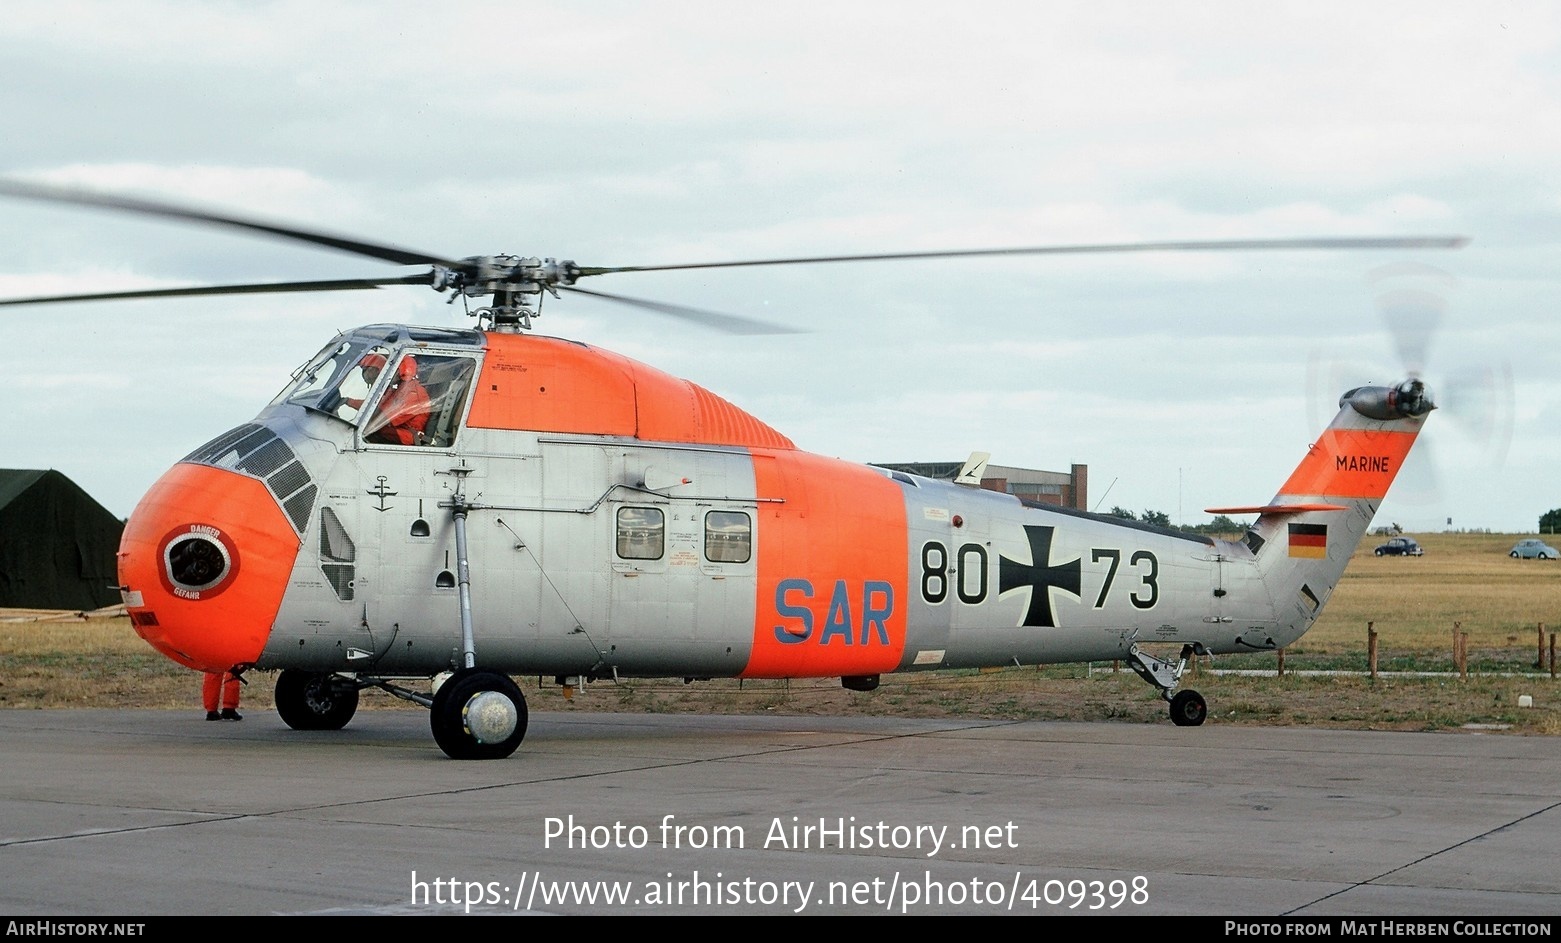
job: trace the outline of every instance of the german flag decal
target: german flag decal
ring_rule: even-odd
[[[1327,524],[1290,523],[1289,528],[1288,554],[1292,557],[1321,559],[1326,557],[1327,545]]]

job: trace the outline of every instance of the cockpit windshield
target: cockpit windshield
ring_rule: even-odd
[[[292,382],[273,401],[272,405],[285,403],[302,406],[351,423],[356,417],[357,407],[368,392],[362,371],[355,369],[366,356],[377,351],[383,356],[389,349],[362,335],[342,335],[337,337],[296,373]],[[346,396],[358,400],[352,407],[344,406]]]

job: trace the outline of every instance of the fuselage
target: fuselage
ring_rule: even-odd
[[[511,674],[715,677],[868,677],[892,671],[1115,659],[1142,643],[1195,643],[1215,652],[1270,650],[1289,644],[1310,626],[1375,508],[1334,508],[1321,542],[1296,541],[1293,515],[1264,515],[1244,541],[1218,540],[1021,502],[1016,497],[812,455],[728,402],[694,385],[607,351],[550,337],[381,326],[360,329],[335,339],[255,421],[202,446],[164,476],[131,516],[121,550],[121,580],[137,632],[170,657],[204,671],[245,666],[412,677],[459,667],[462,647],[455,505],[465,509],[471,616],[477,663]],[[416,381],[429,406],[418,428],[389,435],[396,410],[379,406],[405,394],[395,383]],[[374,355],[390,365],[371,386],[357,374]]]

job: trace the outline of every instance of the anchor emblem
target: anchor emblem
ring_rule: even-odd
[[[379,497],[379,505],[374,509],[381,512],[393,509],[385,504],[385,499],[390,496],[394,496],[398,492],[386,490],[387,476],[377,476],[378,485],[377,489],[366,492],[367,494]]]

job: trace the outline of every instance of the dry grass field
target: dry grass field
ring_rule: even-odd
[[[1211,723],[1328,726],[1361,729],[1441,730],[1471,729],[1561,736],[1561,683],[1536,666],[1538,624],[1561,631],[1561,561],[1514,560],[1505,555],[1517,538],[1510,535],[1416,535],[1427,551],[1423,558],[1372,557],[1377,539],[1368,537],[1316,627],[1286,653],[1284,678],[1214,673],[1223,669],[1275,669],[1274,654],[1220,657],[1183,681],[1208,698]],[[890,675],[874,693],[845,692],[836,680],[684,683],[668,680],[594,684],[567,701],[549,679],[519,679],[534,710],[893,715],[1005,719],[1026,718],[1168,723],[1163,702],[1131,671],[1099,665]],[[199,710],[200,678],[155,654],[122,619],[66,623],[0,622],[0,708],[123,707]],[[274,675],[256,672],[245,689],[244,708],[269,709]],[[1384,672],[1424,672],[1438,675],[1383,674],[1375,680],[1365,676],[1368,622],[1378,632],[1379,668]],[[1454,672],[1454,624],[1467,635],[1469,677]],[[379,692],[364,694],[363,709],[419,709]],[[1319,676],[1301,673],[1316,669],[1350,673]],[[1518,708],[1519,695],[1531,696],[1533,707]]]

